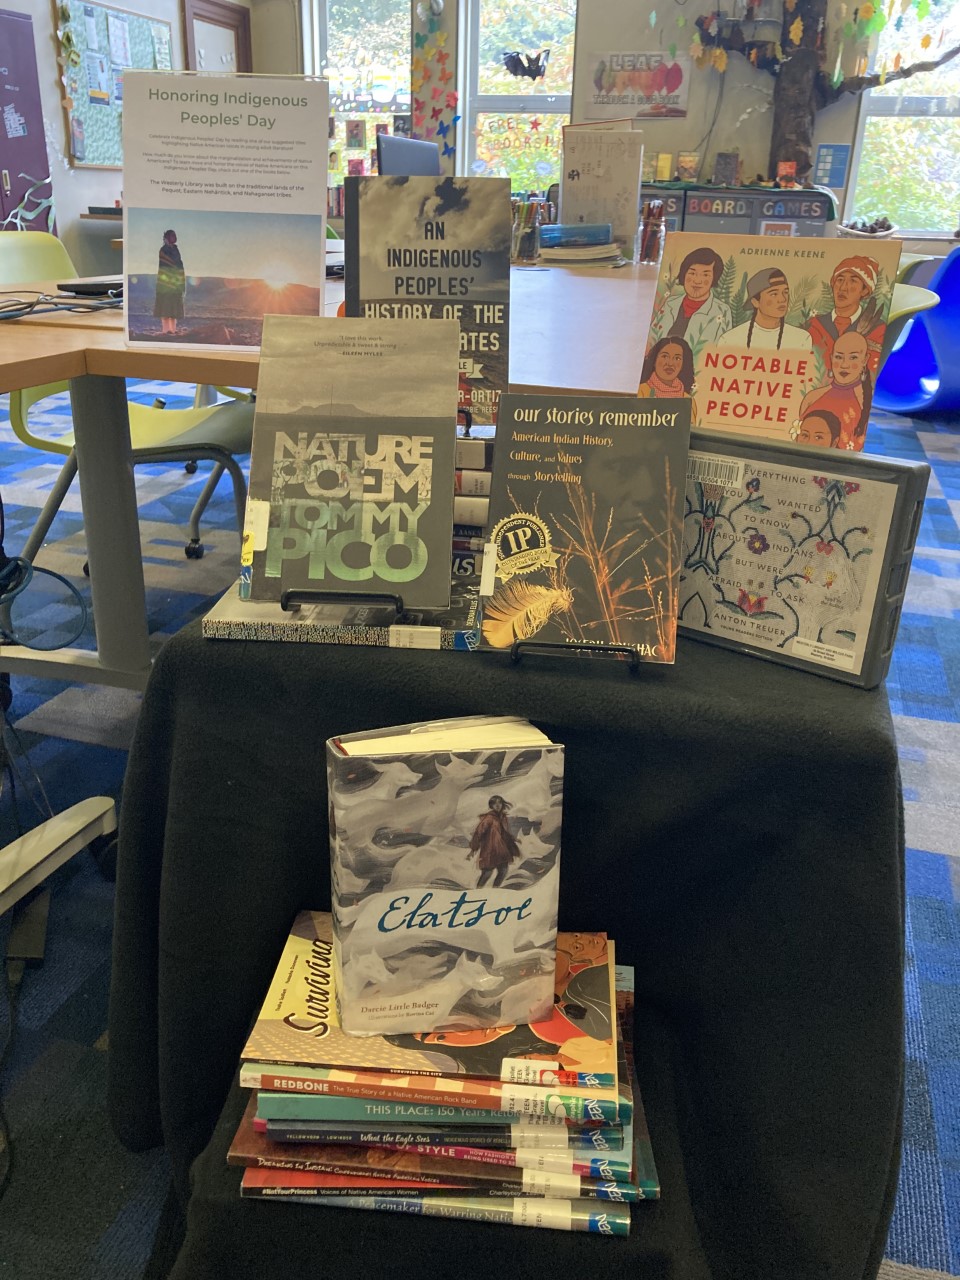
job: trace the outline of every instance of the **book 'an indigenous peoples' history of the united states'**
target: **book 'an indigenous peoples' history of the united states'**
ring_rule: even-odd
[[[440,609],[449,605],[457,396],[458,326],[454,320],[436,321],[426,337],[425,326],[413,321],[269,316],[265,318],[251,457],[249,490],[241,556],[240,597],[278,601],[286,590],[397,595],[405,608]]]
[[[535,1022],[550,1013],[554,984],[564,749],[522,718],[479,716],[336,737],[327,743],[334,934],[342,1024],[350,1032],[444,1032]]]
[[[505,649],[520,641],[577,646],[627,646],[646,662],[674,661],[685,476],[690,427],[690,400],[508,394],[501,399],[491,491],[488,542],[484,555],[481,591],[485,597],[480,647]]]
[[[510,280],[511,211],[509,179],[488,177],[363,176],[344,180],[345,305],[348,316],[457,320],[460,326],[459,407],[470,412],[474,424],[494,424],[499,396],[507,387]],[[426,326],[424,341],[431,344],[433,327]]]

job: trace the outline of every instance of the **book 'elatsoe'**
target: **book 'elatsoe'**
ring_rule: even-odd
[[[554,995],[564,748],[519,717],[480,717],[416,724],[333,738],[327,744],[334,938],[341,1024],[349,1032],[470,1033],[486,1028],[535,1023],[551,1017]],[[598,967],[598,986],[608,985]]]
[[[241,596],[258,601],[276,601],[289,590],[399,596],[406,608],[445,608],[449,601],[457,399],[458,326],[454,320],[439,321],[428,330],[413,321],[267,316],[264,325],[241,563]]]
[[[690,428],[690,399],[523,395],[508,394],[501,401],[490,499],[489,530],[481,589],[485,596],[481,647],[509,648],[518,641],[576,646],[628,646],[645,662],[674,662],[686,463]]]

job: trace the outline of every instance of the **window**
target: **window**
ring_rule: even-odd
[[[933,71],[881,86],[863,96],[857,152],[859,157],[852,185],[852,210],[848,199],[847,216],[858,219],[885,216],[903,232],[952,234],[960,219],[960,57]],[[898,53],[906,66],[921,60],[934,60],[940,51],[960,42],[960,0],[946,0],[919,23],[912,12],[898,32],[892,19],[879,35],[873,68],[893,67]],[[924,36],[930,37],[926,50],[921,43]]]
[[[576,0],[548,0],[535,6],[519,0],[469,0],[465,5],[467,90],[461,148],[466,173],[511,177],[514,191],[543,190],[561,177],[562,125],[569,121],[572,84]],[[547,60],[543,77],[514,76],[504,65],[504,54],[519,53],[525,63]]]
[[[521,0],[446,0],[447,5],[459,4],[465,94],[462,100],[456,163],[458,173],[510,176],[515,190],[543,190],[560,177],[563,124],[569,121],[577,0],[546,0],[535,7]],[[376,130],[411,131],[410,49],[412,41],[410,0],[301,0],[306,69],[329,79],[334,126],[329,140],[331,189],[340,186],[345,173],[373,173]],[[541,77],[514,76],[504,65],[504,54],[517,52],[526,63],[538,56],[545,69]]]
[[[410,133],[410,88],[411,0],[304,0],[305,64],[326,77],[330,89],[331,129],[329,139],[328,187],[333,188],[328,212],[336,217],[343,213],[336,192],[346,174],[368,174],[376,172],[376,132]]]

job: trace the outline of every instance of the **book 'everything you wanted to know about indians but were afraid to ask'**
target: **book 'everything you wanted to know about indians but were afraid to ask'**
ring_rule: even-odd
[[[256,601],[276,601],[289,591],[397,596],[404,608],[441,609],[449,605],[459,333],[455,320],[437,320],[429,329],[415,321],[269,316],[265,318],[251,456],[249,490],[241,555],[240,595]]]

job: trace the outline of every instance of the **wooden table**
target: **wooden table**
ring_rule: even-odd
[[[151,665],[125,382],[126,377],[254,388],[257,384],[259,352],[190,349],[183,347],[126,347],[121,312],[116,311],[47,313],[16,322],[5,321],[0,359],[0,392],[64,380],[70,383],[97,645],[97,651],[62,649],[43,653],[13,645],[0,647],[0,669],[137,688],[143,687]],[[655,285],[655,272],[649,268],[548,268],[515,268],[512,273],[510,373],[513,390],[632,394],[637,386]],[[343,282],[328,282],[325,311],[334,312],[342,296]],[[56,292],[55,282],[35,282],[23,288]]]

